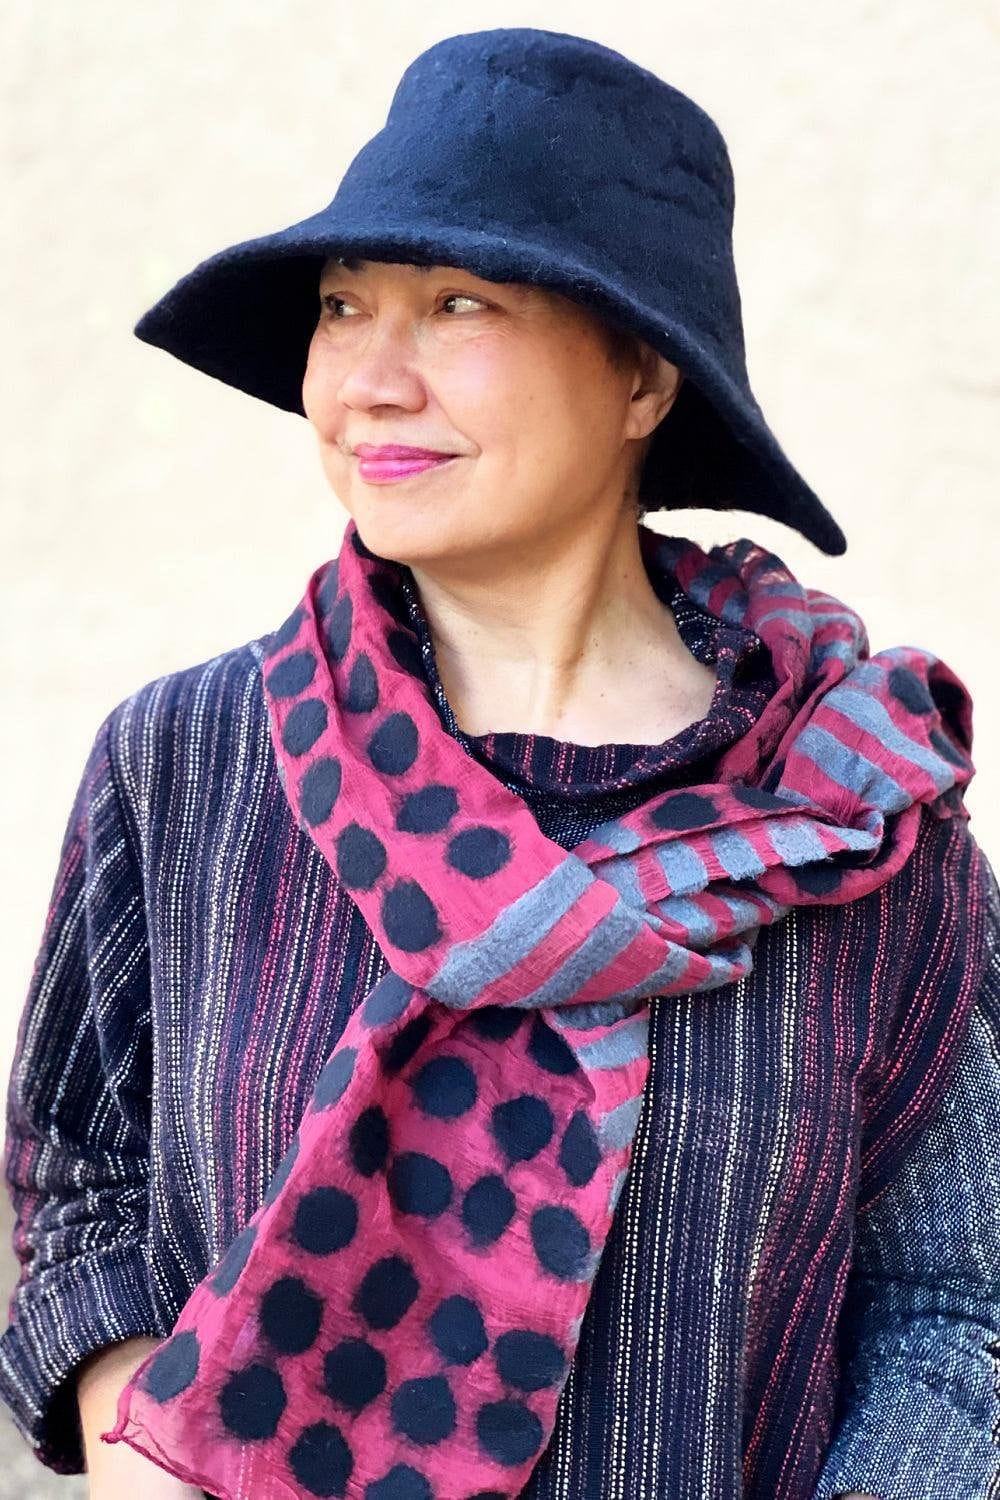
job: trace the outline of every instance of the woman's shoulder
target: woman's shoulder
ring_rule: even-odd
[[[111,707],[98,729],[98,739],[105,739],[113,768],[121,771],[120,781],[148,785],[151,778],[182,772],[188,780],[198,775],[200,766],[236,748],[241,740],[267,744],[266,709],[261,688],[263,652],[260,638],[253,638],[202,660],[147,680]]]
[[[979,825],[967,807],[961,791],[952,798],[919,804],[913,841],[907,858],[891,879],[874,893],[884,904],[900,912],[911,924],[921,915],[934,932],[950,928],[975,929],[996,897],[996,879],[991,861],[978,839]]]

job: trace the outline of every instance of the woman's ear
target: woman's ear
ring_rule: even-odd
[[[673,406],[685,377],[680,369],[648,345],[644,345],[631,399],[641,412],[642,428],[641,436],[651,434]]]

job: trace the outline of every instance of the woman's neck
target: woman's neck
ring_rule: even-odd
[[[706,714],[715,690],[715,672],[692,655],[680,636],[671,609],[659,598],[647,574],[635,521],[630,517],[602,550],[577,536],[547,555],[536,549],[497,566],[495,558],[480,580],[465,560],[460,580],[444,569],[410,567],[432,640],[439,677],[459,726],[468,734],[508,731],[541,734],[582,744],[661,742]]]

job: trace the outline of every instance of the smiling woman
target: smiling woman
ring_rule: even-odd
[[[338,363],[358,358],[346,338],[357,336],[358,329],[342,330],[328,325],[356,321],[364,309],[343,294],[344,282],[363,275],[365,291],[383,302],[395,275],[404,289],[417,272],[419,295],[430,302],[428,316],[439,324],[431,331],[435,339],[476,338],[471,352],[477,368],[469,372],[472,395],[484,384],[514,418],[532,403],[533,387],[501,364],[504,342],[497,347],[496,331],[535,377],[556,359],[532,362],[531,335],[546,339],[551,352],[556,336],[574,363],[598,345],[605,359],[596,361],[597,392],[607,399],[607,361],[617,375],[647,366],[667,390],[659,421],[672,404],[683,377],[680,371],[627,330],[615,328],[602,318],[555,292],[511,282],[501,284],[486,282],[459,267],[434,267],[372,262],[356,257],[333,257],[327,262],[320,279],[321,318],[310,345],[303,395],[306,414],[318,428],[323,419],[323,379],[336,378]],[[443,439],[401,443],[346,441],[333,437],[348,452],[372,460],[377,447],[382,458],[413,459],[460,456],[463,450]],[[632,456],[633,481],[626,488],[633,490],[652,432],[644,439],[633,439],[625,445]],[[445,343],[445,369],[454,384],[463,373],[452,344]],[[439,322],[470,321],[473,325],[456,333],[441,327]],[[493,317],[493,349],[484,338],[483,320]],[[369,463],[363,478],[377,478]],[[512,385],[508,400],[504,400],[504,383]],[[580,417],[572,407],[573,423],[579,427]],[[559,440],[559,432],[550,435],[554,447]],[[448,292],[448,284],[464,289]],[[506,312],[508,327],[499,321]],[[647,415],[640,407],[633,416]]]
[[[87,1440],[161,1469],[171,1495],[427,1500],[703,1495],[719,1500],[827,1500],[852,1495],[987,1500],[996,1469],[998,1310],[997,1156],[985,1125],[1000,1109],[1000,885],[967,825],[973,702],[941,657],[906,645],[872,654],[862,618],[745,535],[713,548],[639,524],[639,514],[699,505],[769,516],[837,555],[845,536],[781,449],[749,387],[732,250],[733,179],[724,139],[699,105],[616,51],[562,32],[506,28],[445,38],[405,70],[383,130],[357,154],[328,208],[287,229],[219,252],[182,279],[137,324],[139,336],[218,378],[308,419],[328,483],[350,515],[335,554],[315,565],[275,626],[214,659],[149,683],[111,710],[97,732],[72,811],[11,1077],[7,1165],[23,1271],[0,1347],[0,1389],[42,1461],[65,1473],[83,1466],[74,1405],[91,1414],[95,1352],[120,1383],[113,1423]]]
[[[467,627],[450,578],[499,585],[506,576],[512,603],[525,585],[524,568],[555,583],[562,560],[575,552],[603,553],[614,593],[594,576],[587,581],[590,626],[607,610],[630,646],[655,660],[670,657],[659,731],[646,713],[645,738],[665,739],[692,690],[699,700],[715,677],[686,652],[642,565],[635,522],[638,475],[653,433],[676,399],[681,377],[677,367],[634,338],[630,363],[604,323],[588,309],[544,288],[486,281],[454,266],[415,267],[358,260],[328,260],[320,278],[320,315],[309,345],[302,388],[304,412],[316,432],[326,477],[372,549],[384,556],[405,557],[433,619],[443,657]],[[570,710],[573,683],[537,681],[520,655],[508,665],[496,662],[507,728],[551,732]],[[576,654],[571,614],[561,612],[548,653],[556,659]],[[461,700],[461,683],[445,681],[462,722],[472,723],[482,712]],[[606,659],[602,671],[618,678],[629,663]],[[593,696],[607,701],[596,681]]]
[[[486,281],[458,268],[331,258],[320,273],[320,314],[307,351],[302,406],[317,435],[325,475],[375,553],[405,560],[433,623],[439,667],[452,706],[462,727],[570,734],[598,744],[612,737],[625,709],[637,738],[657,743],[702,717],[713,697],[715,674],[686,650],[643,565],[636,525],[637,480],[654,431],[674,403],[682,378],[679,369],[636,338],[615,333],[591,310],[546,288]],[[542,577],[553,591],[551,614],[536,606],[535,642],[523,641],[541,660],[533,670],[523,649],[511,653],[491,647],[481,602],[469,610],[468,589],[489,587],[500,609],[516,608]],[[471,657],[494,657],[488,680],[466,669]],[[608,640],[598,653],[584,652],[584,632],[598,632]],[[586,605],[574,613],[560,588],[585,592]],[[619,686],[636,673],[636,702]]]

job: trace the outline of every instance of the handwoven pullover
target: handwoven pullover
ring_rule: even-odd
[[[697,1497],[824,1500],[851,1488],[904,1500],[973,1500],[1000,1495],[1000,1179],[1000,891],[965,822],[925,815],[915,853],[888,885],[846,906],[799,908],[760,935],[750,976],[706,995],[664,997],[650,1008],[650,1076],[628,1180],[599,1270],[553,1436],[522,1495],[537,1500]],[[187,1297],[257,1207],[348,1016],[388,967],[355,904],[290,814],[271,751],[261,685],[261,642],[255,641],[144,686],[110,711],[97,732],[68,824],[8,1086],[6,1173],[17,1216],[14,1244],[22,1269],[0,1345],[0,1392],[41,1461],[61,1473],[83,1469],[71,1371],[90,1351],[135,1334],[167,1335]],[[676,591],[670,601],[687,647],[718,671],[716,695],[707,717],[659,746],[579,746],[537,735],[462,733],[444,696],[418,594],[408,587],[403,600],[445,728],[530,804],[545,834],[566,848],[656,791],[709,779],[714,756],[749,729],[773,690],[766,649],[753,633],[722,623]],[[903,1128],[915,1110],[928,1117],[915,1138]]]

